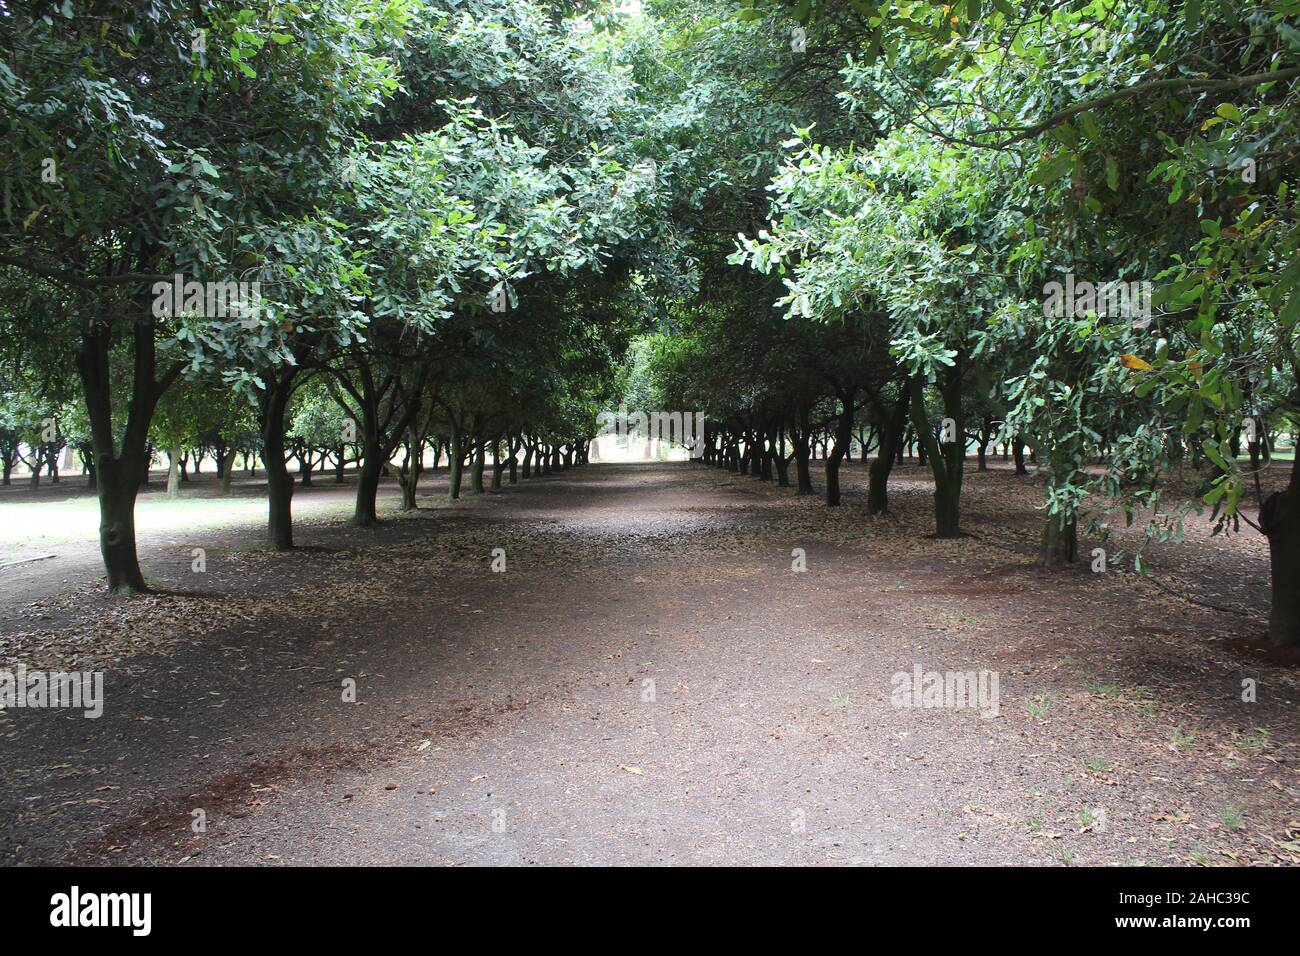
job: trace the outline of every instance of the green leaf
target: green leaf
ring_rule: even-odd
[[[1058,156],[1045,163],[1040,163],[1030,178],[1031,183],[1038,185],[1046,185],[1060,179],[1072,170],[1074,163],[1073,154],[1067,153]]]
[[[1090,111],[1085,111],[1078,116],[1080,126],[1087,137],[1095,143],[1100,143],[1102,135],[1094,114]]]
[[[1207,455],[1215,465],[1219,467],[1221,471],[1226,473],[1232,470],[1227,460],[1221,452],[1217,443],[1211,440],[1206,440],[1203,444],[1203,448]]]

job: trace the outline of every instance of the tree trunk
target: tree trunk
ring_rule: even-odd
[[[773,475],[774,439],[768,431],[762,430],[757,433],[760,459],[760,477],[762,481],[771,481]]]
[[[812,495],[813,489],[809,464],[811,456],[809,410],[806,406],[799,409],[799,421],[792,431],[792,439],[796,464],[796,495]]]
[[[985,416],[982,421],[980,433],[978,438],[977,457],[977,471],[982,472],[987,471],[986,454],[987,446],[992,437],[992,421],[989,416]]]
[[[358,526],[367,527],[377,523],[377,493],[385,464],[377,441],[366,440],[359,476],[352,523]]]
[[[936,538],[951,538],[960,536],[959,517],[962,462],[964,457],[964,447],[961,417],[959,378],[943,389],[945,412],[955,420],[957,440],[946,444],[947,448],[941,449],[935,435],[926,418],[923,380],[915,375],[909,383],[913,429],[927,458],[935,481],[934,497],[936,526]],[[961,376],[961,356],[951,375]]]
[[[378,523],[376,504],[379,483],[385,469],[387,455],[382,445],[383,437],[380,433],[379,414],[380,395],[374,386],[367,367],[363,362],[360,369],[362,385],[354,397],[359,403],[362,452],[352,523],[363,528]]]
[[[82,458],[87,477],[87,490],[97,490],[98,477],[93,450],[89,444],[78,445],[78,450],[79,454]]]
[[[169,465],[166,489],[166,495],[170,498],[178,498],[180,491],[180,462],[181,450],[179,446],[170,446],[167,451]]]
[[[140,484],[142,488],[146,488],[150,486],[151,474],[152,467],[154,462],[155,450],[152,444],[146,444],[142,457],[143,466],[140,473],[141,477]]]
[[[462,476],[463,461],[462,438],[460,428],[453,423],[448,452],[449,482],[448,501],[455,501],[459,499]]]
[[[840,394],[840,418],[836,420],[835,431],[835,439],[826,458],[826,502],[828,507],[840,506],[840,464],[849,450],[849,446],[853,439],[853,394]]]
[[[134,508],[139,486],[138,466],[131,468],[132,457],[112,462],[100,457],[99,464],[100,545],[107,574],[107,583],[110,591],[131,593],[147,590],[138,560],[134,521]]]
[[[1025,464],[1025,443],[1021,436],[1017,435],[1013,442],[1013,455],[1015,463],[1015,475],[1028,475],[1028,471]]]
[[[401,510],[405,511],[418,510],[418,505],[416,493],[423,468],[423,457],[424,441],[412,433],[406,445],[406,454],[399,475],[399,481],[402,493]]]
[[[228,449],[223,460],[223,464],[221,474],[221,481],[222,493],[225,497],[230,495],[233,478],[234,466],[234,460],[236,455],[236,451],[233,447]]]
[[[272,377],[269,390],[263,394],[261,404],[262,419],[263,455],[267,473],[268,495],[268,541],[276,551],[293,550],[292,499],[294,483],[286,462],[285,439],[285,416],[297,368],[291,367],[277,373]]]
[[[837,422],[833,446],[825,461],[826,493],[826,502],[828,506],[839,506],[841,497],[840,493],[839,474],[841,462],[848,452],[852,437],[854,408],[853,397],[850,393],[839,395],[842,410]]]
[[[34,491],[39,488],[44,454],[44,445],[37,445],[32,448],[32,463],[30,467],[30,488]]]
[[[83,334],[75,359],[90,422],[98,484],[97,490],[100,509],[100,545],[110,592],[137,592],[147,589],[137,556],[133,508],[143,475],[148,431],[158,399],[181,371],[176,365],[160,381],[156,379],[156,348],[154,324],[146,319],[133,324],[133,348],[134,368],[130,403],[119,455],[116,445],[112,417],[111,392],[112,375],[109,364],[111,328],[96,324]]]
[[[777,446],[775,458],[777,477],[779,487],[789,487],[789,459],[786,454],[785,430],[783,425],[778,427]]]
[[[486,454],[486,444],[480,441],[475,444],[471,476],[471,486],[474,494],[484,494],[484,484],[483,480]]]
[[[882,435],[881,452],[870,463],[868,475],[868,488],[867,511],[870,516],[888,512],[887,482],[893,465],[892,444],[888,446],[888,454],[886,454],[886,444]]]
[[[1075,521],[1062,522],[1059,515],[1048,515],[1044,524],[1040,549],[1040,565],[1049,568],[1058,569],[1074,563],[1078,556],[1077,525]]]
[[[888,512],[888,481],[895,462],[895,450],[901,439],[901,429],[891,422],[881,427],[879,445],[876,457],[871,462],[869,466],[867,508],[869,516]]]
[[[1293,462],[1289,483],[1286,488],[1269,496],[1260,512],[1260,525],[1268,539],[1270,555],[1271,605],[1269,620],[1269,636],[1272,644],[1291,646],[1300,644],[1300,454]]]

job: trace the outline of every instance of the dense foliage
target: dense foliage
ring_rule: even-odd
[[[1104,536],[1111,521],[1145,522],[1150,542],[1179,536],[1187,507],[1212,508],[1221,532],[1267,534],[1275,571],[1273,639],[1300,641],[1300,474],[1251,514],[1259,467],[1297,420],[1300,219],[1295,206],[1300,46],[1297,0],[1243,6],[1217,0],[1095,0],[1055,4],[744,0],[546,3],[541,0],[321,0],[226,2],[52,0],[0,6],[0,464],[40,475],[67,446],[81,451],[100,495],[102,548],[111,589],[144,589],[134,542],[133,503],[156,452],[171,462],[171,491],[208,455],[228,482],[237,451],[260,456],[267,471],[270,542],[293,547],[291,460],[302,483],[327,464],[358,467],[356,523],[374,523],[381,475],[395,473],[411,508],[426,459],[449,462],[453,500],[466,470],[477,493],[491,459],[493,483],[584,461],[602,412],[624,402],[705,413],[704,460],[813,493],[813,449],[824,446],[826,503],[840,503],[839,465],[855,448],[872,457],[868,511],[887,512],[889,473],[905,446],[915,446],[934,477],[936,534],[959,537],[966,460],[1001,442],[1044,488],[1043,563],[1074,563],[1081,532]],[[1190,463],[1195,493],[1170,495],[1170,474]]]

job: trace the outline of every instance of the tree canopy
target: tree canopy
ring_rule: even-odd
[[[904,444],[916,444],[934,479],[934,533],[961,536],[961,486],[968,456],[998,442],[1032,458],[1044,496],[1040,561],[1055,568],[1077,561],[1080,534],[1104,536],[1114,520],[1144,523],[1149,543],[1180,536],[1188,509],[1210,508],[1222,533],[1264,533],[1275,573],[1272,637],[1300,642],[1300,470],[1264,502],[1258,475],[1276,434],[1297,428],[1300,217],[1296,213],[1300,1],[1140,0],[897,2],[862,0],[643,0],[638,4],[525,0],[258,0],[243,2],[37,0],[0,6],[0,452],[6,481],[20,457],[34,472],[69,445],[93,468],[109,588],[144,590],[133,531],[135,496],[158,449],[174,463],[210,453],[228,479],[236,448],[256,453],[266,466],[269,542],[293,548],[293,458],[304,482],[322,462],[358,465],[355,523],[373,524],[382,475],[396,473],[410,509],[427,455],[448,460],[454,501],[466,467],[475,493],[491,458],[493,480],[585,462],[601,413],[626,400],[705,415],[703,460],[780,483],[811,494],[813,449],[826,445],[825,501],[840,503],[839,465],[856,448],[873,451],[868,510],[887,512],[889,474]],[[1170,476],[1188,460],[1196,470],[1192,495],[1171,492]]]

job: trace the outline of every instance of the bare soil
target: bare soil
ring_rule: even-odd
[[[291,864],[1293,864],[1300,861],[1300,730],[1297,658],[1266,646],[1267,550],[1256,532],[1212,540],[1204,520],[1191,521],[1186,541],[1150,551],[1152,574],[1038,571],[1039,484],[997,462],[989,472],[969,471],[963,494],[964,539],[933,540],[929,474],[908,463],[891,479],[891,516],[865,516],[865,466],[846,465],[844,507],[699,464],[591,465],[445,505],[445,476],[429,477],[419,512],[399,514],[395,484],[385,483],[381,526],[362,530],[310,505],[351,495],[327,477],[294,497],[305,513],[295,553],[265,551],[257,522],[141,534],[142,561],[158,592],[122,600],[104,592],[93,541],[35,548],[55,557],[0,569],[0,664],[104,670],[105,715],[28,708],[0,713],[0,860],[10,863]],[[922,671],[997,671],[1000,711],[892,706],[892,675]],[[12,488],[0,496],[0,521],[34,497]],[[211,478],[187,486],[188,495],[216,495]],[[42,494],[86,494],[72,479]],[[192,571],[192,548],[206,550],[206,572]],[[506,572],[492,571],[492,549],[505,548]],[[1255,681],[1257,701],[1243,702],[1243,680]],[[807,572],[792,571],[795,548],[805,552]]]

